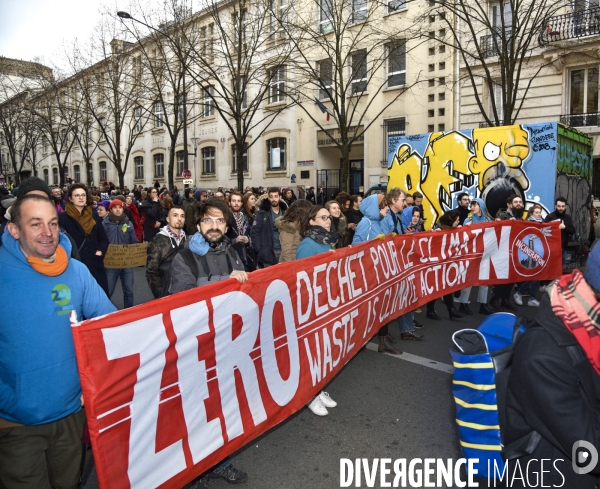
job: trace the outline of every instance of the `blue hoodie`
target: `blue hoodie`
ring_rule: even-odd
[[[410,206],[403,210],[401,217],[401,219],[402,225],[405,230],[409,227],[413,225],[412,224],[413,209],[418,209],[421,213],[421,209],[417,206]],[[413,233],[418,232],[418,227],[412,231]]]
[[[472,201],[478,202],[482,212],[481,217],[471,212],[470,216],[464,221],[463,226],[471,222],[473,224],[478,224],[488,222],[492,220],[486,215],[486,207],[484,201],[480,198],[473,198]]]
[[[362,200],[359,208],[363,215],[363,217],[357,226],[355,234],[353,239],[352,244],[358,244],[369,240],[382,233],[382,230],[380,224],[380,214],[378,198],[378,194],[374,194]]]
[[[66,271],[55,277],[45,276],[35,271],[27,261],[17,241],[5,230],[2,239],[4,246],[0,247],[0,288],[5,294],[5,303],[0,319],[0,419],[27,425],[48,424],[81,410],[81,389],[69,316],[70,310],[76,310],[77,319],[98,317],[116,310],[83,263],[70,259]],[[72,245],[66,235],[60,233],[60,244],[70,257]]]

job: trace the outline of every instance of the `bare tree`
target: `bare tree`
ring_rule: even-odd
[[[161,128],[167,133],[169,142],[169,158],[167,168],[167,180],[169,188],[174,188],[174,176],[178,155],[176,148],[181,136],[183,140],[182,156],[184,169],[189,169],[188,160],[189,153],[186,127],[196,119],[192,109],[197,101],[194,96],[198,92],[191,89],[191,84],[186,79],[187,68],[191,61],[192,30],[187,29],[187,35],[181,35],[179,30],[189,19],[191,10],[165,5],[165,10],[159,14],[140,10],[139,14],[142,19],[130,18],[134,23],[124,22],[137,41],[134,59],[137,82],[142,86],[149,105],[149,113],[153,120],[155,128]],[[144,35],[137,27],[138,23],[150,28],[149,35]],[[158,24],[158,29],[152,26]]]
[[[121,25],[108,15],[104,15],[96,29],[87,51],[76,50],[70,57],[71,70],[79,75],[75,77],[76,86],[83,96],[80,107],[83,111],[84,126],[90,129],[89,120],[93,122],[99,136],[98,151],[104,154],[117,170],[120,188],[124,188],[124,181],[134,143],[140,134],[143,117],[135,110],[144,106],[144,95],[136,75],[136,69],[132,54],[133,44],[122,40],[124,33]],[[78,120],[82,120],[80,113]]]
[[[189,58],[183,61],[186,72],[196,85],[201,87],[200,117],[210,117],[216,112],[227,126],[234,142],[234,170],[237,175],[237,188],[244,188],[244,172],[249,170],[244,165],[244,156],[248,150],[273,123],[279,115],[290,106],[290,101],[284,96],[285,90],[281,84],[272,82],[283,75],[293,49],[289,42],[275,42],[272,35],[269,12],[270,4],[268,0],[232,0],[224,2],[205,0],[200,6],[199,13],[193,16],[186,22],[174,22],[171,39],[185,39],[185,46],[189,47]],[[177,2],[172,2],[173,10],[180,8]]]
[[[544,60],[541,55],[540,45],[553,17],[567,5],[565,1],[539,0],[504,0],[489,2],[476,2],[468,0],[429,0],[435,6],[426,15],[436,15],[442,20],[448,33],[444,36],[436,35],[436,40],[456,50],[461,60],[461,82],[470,86],[479,110],[487,125],[513,125],[524,106],[535,78],[556,59]],[[427,25],[423,16],[414,23],[418,27]],[[485,97],[481,89],[482,84],[490,97]],[[420,33],[426,37],[436,33]]]
[[[40,133],[40,137],[50,146],[51,152],[58,166],[60,187],[64,186],[68,157],[75,143],[73,132],[75,125],[75,112],[72,100],[73,93],[64,75],[60,74],[56,79],[45,79],[41,91],[32,96],[28,105],[33,118],[33,123]]]
[[[388,108],[418,81],[418,74],[409,81],[406,76],[406,58],[416,45],[410,42],[410,31],[402,29],[397,19],[391,21],[384,15],[406,7],[406,2],[401,0],[386,2],[368,2],[364,0],[319,0],[315,2],[290,3],[286,9],[271,9],[271,17],[278,22],[281,34],[294,48],[294,62],[295,90],[287,92],[314,123],[339,150],[341,157],[341,188],[347,191],[349,187],[350,153],[353,145],[363,140],[366,132]],[[385,88],[396,89],[387,93],[385,99],[381,93]],[[327,117],[315,110],[315,104]],[[330,117],[337,127],[331,128]]]

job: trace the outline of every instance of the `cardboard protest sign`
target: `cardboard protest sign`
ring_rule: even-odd
[[[362,244],[253,272],[243,285],[233,279],[197,288],[99,318],[74,324],[73,331],[98,479],[101,488],[180,488],[236,450],[301,409],[320,391],[385,323],[436,298],[472,285],[486,285],[555,278],[561,273],[561,239],[557,223],[543,225],[526,222],[504,221],[450,230],[376,239]]]
[[[104,264],[105,268],[113,268],[117,269],[146,266],[147,248],[149,243],[138,243],[140,244],[118,245],[110,244],[104,259]]]

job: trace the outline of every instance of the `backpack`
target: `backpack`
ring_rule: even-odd
[[[183,258],[185,263],[190,269],[196,280],[199,278],[199,271],[197,262],[192,251],[186,248],[184,248],[178,252]],[[205,255],[198,255],[205,275],[210,283],[212,276],[207,259]],[[228,267],[228,273],[231,274],[234,269],[232,261],[237,261],[236,257],[233,255],[233,251],[231,247],[227,251],[226,256]],[[170,283],[170,275],[169,277],[169,285]]]
[[[491,480],[504,472],[505,461],[515,459],[533,452],[541,440],[541,435],[533,429],[521,438],[507,445],[503,444],[507,422],[506,413],[508,386],[515,345],[527,330],[538,324],[533,320],[528,321],[509,313],[496,313],[486,317],[478,329],[466,329],[458,331],[453,335],[453,346],[449,349],[455,366],[452,390],[457,409],[456,419],[461,447],[464,457],[468,459],[480,459],[473,467],[478,471],[477,476]],[[585,356],[579,345],[567,346],[567,351],[574,365],[578,364]]]

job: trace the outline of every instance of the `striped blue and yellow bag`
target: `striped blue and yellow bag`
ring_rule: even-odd
[[[512,359],[514,341],[524,328],[513,314],[505,313],[498,313],[486,317],[478,329],[466,329],[458,331],[453,335],[453,344],[449,352],[453,359],[454,371],[452,392],[456,406],[456,419],[462,451],[465,459],[479,459],[472,467],[477,470],[477,476],[492,480],[504,471],[504,463],[502,456],[502,435],[501,428],[504,424],[504,409],[509,370]]]

